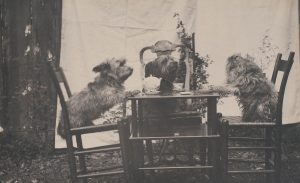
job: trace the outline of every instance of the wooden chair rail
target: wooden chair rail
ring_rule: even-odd
[[[91,150],[89,149],[85,150],[87,149],[82,150],[78,150],[74,152],[74,155],[79,155],[86,154],[84,155],[88,154],[97,153],[102,153],[112,151],[119,151],[121,150],[120,147],[103,148],[100,147],[97,149],[91,149]]]
[[[235,161],[241,162],[252,163],[265,163],[265,160],[263,159],[252,159],[238,158],[228,158],[228,161],[234,162]]]
[[[159,140],[163,139],[168,140],[178,140],[183,139],[181,140],[187,139],[191,140],[196,139],[204,139],[211,140],[215,139],[220,138],[220,135],[211,135],[209,136],[169,136],[153,137],[134,137],[132,136],[128,139],[133,140]]]
[[[260,147],[256,146],[252,147],[244,146],[246,147],[240,146],[236,146],[238,147],[228,147],[228,150],[241,150],[245,151],[252,150],[276,150],[277,148],[272,146],[268,146]]]
[[[240,140],[245,141],[263,141],[266,139],[264,138],[247,137],[228,137],[228,140],[233,140],[231,141],[235,140],[239,140],[238,141]]]
[[[167,114],[163,116],[165,118],[168,119],[173,119],[171,120],[176,119],[174,120],[179,119],[199,119],[199,121],[202,117],[200,112],[196,111],[182,111],[180,112]],[[157,119],[161,118],[162,116],[158,115],[149,115],[142,118],[146,120]]]
[[[162,166],[158,167],[142,167],[137,169],[142,170],[169,170],[180,169],[178,170],[183,169],[211,169],[215,167],[211,166],[177,166],[179,167],[175,166],[177,167],[173,166],[175,167],[171,166]]]
[[[124,171],[123,170],[119,170],[119,171],[108,172],[98,173],[92,173],[88,174],[78,175],[77,176],[78,179],[82,179],[93,178],[105,176],[111,176],[115,175],[124,174]]]
[[[277,172],[274,170],[239,170],[237,171],[228,171],[229,174],[273,174]]]
[[[112,170],[114,171],[118,171],[123,169],[123,166],[121,165],[114,165],[116,166],[101,168],[87,168],[86,173],[92,173],[101,171],[104,172],[108,173],[107,172]],[[79,174],[84,173],[80,170],[76,172]]]
[[[275,127],[276,125],[276,123],[274,122],[245,122],[235,123],[231,123],[229,122],[230,127],[241,127],[245,126],[250,127],[259,127],[263,128],[268,127]]]
[[[75,128],[70,129],[71,134],[74,135],[81,134],[94,133],[108,131],[113,130],[117,130],[118,128],[118,124],[103,124],[105,125],[100,125],[90,126]]]

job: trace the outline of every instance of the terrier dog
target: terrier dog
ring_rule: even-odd
[[[160,90],[162,92],[171,92],[173,88],[173,83],[176,78],[176,76],[178,65],[174,58],[168,55],[161,55],[153,61],[146,64],[145,69],[145,77],[149,77],[151,75],[155,77],[162,78],[159,91]]]
[[[115,105],[124,101],[125,96],[125,90],[123,84],[132,73],[133,69],[126,65],[126,59],[116,59],[112,58],[107,60],[99,65],[95,66],[93,69],[93,71],[100,74],[95,78],[94,82],[89,83],[87,87],[80,92],[72,96],[67,102],[68,111],[69,111],[70,128],[80,127],[85,126],[89,126],[93,125],[92,120],[99,118],[103,113],[111,108]],[[61,115],[57,131],[59,135],[63,138],[65,138],[64,123],[62,115]]]
[[[242,109],[242,114],[243,120],[249,122],[253,122],[274,121],[276,116],[277,94],[275,90],[274,84],[269,81],[265,76],[259,66],[249,57],[244,58],[240,55],[234,55],[228,58],[226,68],[227,79],[227,83],[233,87],[237,87],[237,98],[240,105]]]
[[[150,62],[146,64],[145,69],[145,77],[153,76],[158,78],[162,78],[160,84],[159,91],[163,94],[169,93],[172,92],[173,88],[173,82],[174,82],[176,78],[177,68],[177,63],[172,56],[168,55],[160,55],[155,60]],[[163,116],[169,113],[174,112],[174,106],[176,106],[176,101],[172,100],[165,100],[161,101],[157,100],[159,101],[146,101],[142,104],[144,104],[144,113],[146,116],[155,114],[158,115]]]

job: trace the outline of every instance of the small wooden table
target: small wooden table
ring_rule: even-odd
[[[141,94],[127,99],[131,101],[132,114],[131,131],[130,141],[132,142],[133,162],[133,168],[135,171],[136,182],[138,182],[141,176],[140,171],[149,170],[151,171],[156,170],[185,169],[210,169],[212,173],[211,177],[214,183],[219,181],[217,173],[220,167],[220,156],[218,148],[221,146],[216,143],[220,143],[220,137],[218,129],[220,124],[217,117],[217,100],[219,96],[218,94],[200,94],[198,90],[197,94],[193,92],[190,94],[185,95],[177,93],[166,95],[151,95]],[[179,125],[171,124],[169,128],[152,130],[146,125],[144,125],[143,104],[144,101],[151,101],[158,100],[163,102],[164,100],[168,101],[178,99],[207,99],[207,123],[187,124],[182,123]],[[209,151],[208,156],[211,161],[209,165],[185,166],[174,166],[170,167],[162,166],[154,166],[150,156],[149,158],[150,165],[144,166],[144,151],[143,142],[146,141],[146,147],[151,147],[146,150],[152,152],[152,140],[162,140],[160,139],[187,140],[196,140],[208,142]]]

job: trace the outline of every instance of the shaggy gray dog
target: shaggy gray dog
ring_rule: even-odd
[[[70,125],[71,128],[93,125],[92,120],[99,118],[103,113],[111,108],[115,105],[124,101],[125,96],[125,92],[123,84],[126,79],[132,74],[133,70],[132,68],[126,65],[126,59],[116,59],[112,58],[114,59],[109,59],[93,68],[93,71],[100,74],[95,78],[94,82],[89,83],[87,87],[80,92],[74,95],[67,101],[67,105],[69,113]],[[61,114],[57,131],[59,135],[63,138],[65,138],[64,125],[63,119]]]
[[[145,77],[153,76],[158,78],[162,78],[160,85],[159,90],[162,94],[164,94],[172,92],[173,88],[173,83],[176,77],[177,69],[178,65],[174,58],[172,56],[168,55],[160,55],[155,60],[150,62],[146,64],[145,69]],[[146,116],[149,115],[154,115],[152,114],[163,116],[170,113],[174,112],[177,102],[174,100],[155,100],[151,101],[145,101],[143,102],[144,106],[144,113]]]
[[[166,92],[171,92],[173,88],[173,82],[175,81],[177,72],[178,64],[174,59],[174,58],[169,55],[161,55],[153,61],[146,64],[145,69],[145,77],[153,76],[155,77],[162,78],[159,90],[163,93]]]
[[[227,61],[226,71],[227,77],[227,83],[233,87],[235,87],[238,89],[237,96],[239,104],[242,109],[243,121],[250,122],[266,122],[275,120],[276,113],[277,97],[277,93],[274,86],[265,76],[260,68],[255,63],[250,57],[245,58],[240,55],[234,55],[229,57]]]

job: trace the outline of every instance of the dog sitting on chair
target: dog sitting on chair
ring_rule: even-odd
[[[100,74],[95,77],[94,82],[89,83],[87,87],[80,92],[72,96],[67,102],[68,111],[69,111],[70,128],[73,128],[85,126],[89,126],[93,125],[92,120],[99,118],[103,113],[111,108],[115,105],[124,101],[125,96],[125,90],[123,84],[132,73],[133,69],[126,65],[126,59],[117,59],[113,58],[107,60],[103,63],[94,67],[93,71]],[[60,136],[65,139],[64,122],[61,114],[57,131]]]
[[[161,55],[153,61],[146,64],[145,69],[145,76],[146,78],[152,76],[159,78],[162,78],[159,90],[163,93],[172,92],[173,86],[173,84],[174,80],[175,82],[178,65],[174,58],[169,55]]]
[[[233,87],[236,87],[238,92],[237,96],[238,102],[242,109],[242,113],[243,121],[250,122],[263,122],[274,121],[276,116],[277,94],[275,90],[274,84],[269,81],[265,76],[262,71],[256,63],[249,57],[244,58],[240,55],[234,55],[228,58],[226,68],[227,79],[227,83]]]

